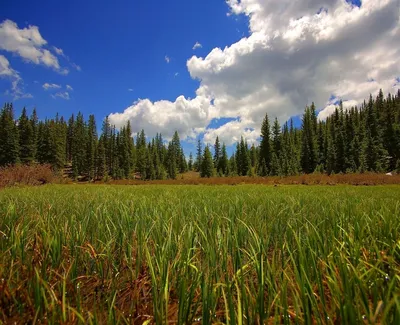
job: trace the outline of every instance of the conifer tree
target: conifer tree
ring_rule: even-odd
[[[26,164],[31,163],[34,159],[35,144],[33,130],[31,122],[29,121],[27,113],[25,107],[24,107],[18,122],[19,144],[19,158],[21,163]]]
[[[95,178],[95,172],[96,168],[95,163],[95,151],[97,144],[97,137],[98,139],[97,133],[96,124],[94,115],[90,115],[89,118],[87,130],[87,135],[86,154],[86,158],[85,171],[88,176],[89,180],[91,180]]]
[[[35,160],[37,160],[37,149],[38,131],[38,118],[36,110],[36,108],[34,108],[30,117],[30,122],[32,130],[32,135],[33,149],[33,153],[32,153],[34,161]]]
[[[221,148],[219,140],[219,137],[217,136],[215,141],[214,148],[214,168],[217,169],[218,169],[220,158],[221,160]]]
[[[212,177],[214,172],[214,164],[212,155],[208,145],[207,145],[204,150],[204,151],[201,168],[200,172],[200,176],[203,177]]]
[[[96,179],[103,179],[106,175],[106,159],[104,142],[104,138],[105,137],[101,136],[96,147]]]
[[[199,172],[201,168],[202,162],[202,145],[200,139],[198,139],[197,146],[197,152],[195,164],[195,168],[197,172]]]
[[[258,174],[262,176],[266,176],[264,175],[263,174],[265,170],[267,175],[268,174],[270,169],[272,152],[271,148],[270,129],[268,114],[266,114],[261,127],[261,132],[260,151],[258,169]],[[261,165],[265,163],[265,166]]]
[[[191,171],[193,170],[193,156],[191,151],[189,155],[188,170]]]
[[[0,114],[0,166],[3,166],[19,162],[19,152],[18,129],[14,120],[14,113],[12,104],[5,104]]]
[[[225,143],[223,143],[222,148],[221,159],[220,157],[218,168],[218,172],[222,174],[223,175],[228,176],[229,174],[229,164],[227,152]]]
[[[76,120],[74,124],[73,136],[72,147],[72,163],[73,173],[74,177],[82,176],[86,171],[87,169],[85,168],[86,162],[87,137],[87,132],[83,115],[79,112],[77,116]]]

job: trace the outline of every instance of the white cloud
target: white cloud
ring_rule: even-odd
[[[61,48],[56,48],[58,47],[53,46],[54,51],[60,56],[67,60],[67,61],[72,67],[78,71],[81,71],[81,67],[70,60],[69,56],[67,56]],[[69,71],[68,69],[64,69],[64,72],[68,73]]]
[[[0,78],[7,78],[11,80],[11,89],[6,91],[6,94],[8,94],[12,96],[14,100],[16,100],[20,98],[32,98],[33,96],[29,93],[25,93],[23,88],[23,81],[20,76],[18,72],[11,68],[10,64],[7,58],[2,55],[0,55]]]
[[[129,93],[130,92],[133,92],[133,89],[132,88],[128,88]]]
[[[193,47],[192,49],[195,50],[199,48],[202,48],[202,44],[198,42],[196,42]]]
[[[73,87],[69,85],[66,85],[66,89],[70,91],[73,91]]]
[[[37,26],[30,26],[20,29],[16,23],[10,20],[4,20],[0,25],[0,50],[4,50],[16,54],[28,62],[44,65],[53,69],[61,74],[65,75],[69,73],[68,69],[61,67],[58,58],[47,48],[47,42],[41,35]],[[56,47],[51,48],[59,55],[65,57],[69,61],[68,57],[64,54],[63,50]]]
[[[65,100],[69,100],[70,98],[69,93],[67,92],[59,92],[50,96],[55,99],[58,97],[61,98]]]
[[[179,74],[179,72],[176,72],[174,75],[174,77],[177,77]]]
[[[194,137],[200,132],[202,132],[211,119],[210,104],[209,100],[199,95],[194,99],[187,99],[180,95],[174,102],[164,100],[155,102],[145,99],[140,99],[121,113],[114,113],[109,115],[111,123],[116,125],[116,127],[120,127],[130,120],[133,132],[137,132],[144,128],[147,135],[152,136],[161,132],[166,139],[171,138],[176,129],[179,133],[182,140],[188,137]]]
[[[15,77],[19,74],[14,70],[12,69],[7,58],[2,55],[0,55],[0,76],[4,77],[5,76],[11,77]]]
[[[43,84],[42,86],[45,90],[54,89],[60,89],[61,87],[61,85],[55,84],[54,83],[50,84],[48,83]]]
[[[211,143],[217,134],[228,142],[233,136],[233,131],[237,132],[236,136],[245,135],[250,142],[259,134],[263,117],[267,111],[271,119],[277,116],[281,123],[291,117],[302,113],[306,105],[314,101],[318,108],[327,108],[321,113],[320,119],[331,110],[333,103],[328,101],[332,96],[337,100],[342,99],[346,105],[359,103],[382,88],[386,92],[394,92],[393,86],[400,74],[400,46],[400,32],[398,0],[363,0],[360,9],[342,0],[228,0],[232,14],[245,14],[249,19],[249,36],[223,49],[215,48],[204,58],[194,56],[187,61],[188,72],[201,83],[194,99],[183,99],[189,102],[200,100],[207,102],[207,118],[199,120],[193,117],[187,119],[181,128],[184,135],[190,135],[192,129],[205,129],[213,117],[239,118],[216,129],[205,130],[205,141]],[[135,122],[133,111],[141,111],[141,118],[135,123],[142,123],[144,130],[149,123],[155,131],[158,127],[174,129],[176,125],[172,122],[168,127],[169,117],[180,115],[175,102],[160,101],[144,106],[137,104],[117,115],[119,121],[130,119],[131,123]],[[153,114],[146,113],[150,106]]]
[[[256,143],[259,136],[259,134],[256,130],[252,128],[248,128],[246,121],[235,120],[224,124],[218,128],[208,129],[204,135],[204,142],[208,144],[213,145],[217,136],[219,137],[219,140],[227,145],[232,145],[240,141],[242,135],[247,141],[249,145]]]
[[[169,58],[166,54],[165,58],[164,58],[167,63],[170,63],[170,59],[171,61],[170,56]]]

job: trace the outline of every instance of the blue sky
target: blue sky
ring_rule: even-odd
[[[150,137],[159,131],[169,138],[175,129],[181,134],[187,152],[193,150],[197,138],[212,144],[217,135],[230,146],[243,135],[251,143],[257,142],[263,117],[267,111],[272,121],[276,116],[282,124],[293,116],[299,125],[299,116],[307,105],[314,101],[320,111],[320,118],[326,117],[334,108],[334,104],[341,99],[346,107],[359,104],[363,99],[383,88],[385,92],[393,92],[399,85],[399,52],[392,47],[399,42],[398,0],[385,0],[378,2],[371,0],[323,0],[318,2],[306,0],[246,0],[104,1],[70,1],[66,2],[13,0],[0,2],[0,102],[13,102],[18,115],[24,105],[30,111],[36,106],[40,117],[53,117],[57,112],[67,117],[80,111],[86,116],[94,113],[99,127],[107,114],[118,127],[130,120],[135,131],[143,128]],[[389,63],[387,67],[373,65],[377,61]],[[202,45],[193,49],[197,41]]]
[[[33,25],[38,26],[41,34],[50,46],[61,48],[71,61],[82,67],[80,72],[71,68],[66,60],[61,58],[59,62],[71,70],[66,77],[46,67],[24,62],[20,57],[4,52],[14,70],[19,72],[24,81],[25,91],[32,94],[33,98],[16,100],[15,105],[17,113],[24,106],[31,108],[36,105],[41,116],[53,116],[57,111],[64,115],[81,111],[86,115],[94,113],[99,121],[109,113],[123,109],[139,98],[148,98],[154,101],[163,99],[172,100],[182,94],[188,97],[194,97],[199,82],[191,78],[186,67],[186,61],[194,54],[201,56],[207,54],[213,47],[223,47],[240,39],[248,30],[246,17],[227,17],[228,8],[224,1],[207,0],[183,1],[82,1],[72,0],[59,5],[50,0],[36,1],[12,0],[0,4],[0,21],[7,19],[14,21],[20,29]],[[71,85],[70,100],[55,99],[50,96],[54,92],[44,91],[42,85],[46,83],[52,83],[60,85]],[[1,79],[0,101],[13,101],[12,95],[4,95],[5,90],[9,88],[9,81]],[[200,42],[202,46],[194,51],[193,47],[196,42]],[[168,64],[165,59],[167,55],[171,59]]]

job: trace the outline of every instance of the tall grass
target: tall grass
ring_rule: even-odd
[[[209,324],[214,323],[235,324],[400,324],[400,186],[368,187],[337,186],[333,187],[280,186],[272,187],[257,185],[205,187],[175,186],[71,186],[47,185],[39,188],[7,189],[0,192],[0,320],[5,323],[28,321],[34,324],[56,323],[71,324]]]

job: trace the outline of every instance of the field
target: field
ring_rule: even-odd
[[[270,186],[264,185],[210,186],[166,185],[130,186],[114,185],[46,185],[39,187],[12,188],[0,190],[0,324],[213,324],[400,324],[400,185],[391,185],[370,187],[341,185],[331,186]]]

